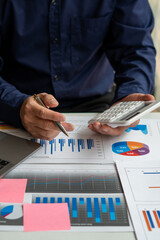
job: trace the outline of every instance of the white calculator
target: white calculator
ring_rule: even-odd
[[[118,103],[112,107],[108,109],[103,112],[96,115],[95,118],[91,119],[88,123],[91,124],[95,122],[99,122],[103,125],[106,124],[114,128],[118,126],[128,126],[134,122],[139,119],[144,115],[154,110],[159,107],[160,107],[160,101],[129,101],[127,102],[122,102]]]

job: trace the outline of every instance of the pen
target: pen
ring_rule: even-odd
[[[54,121],[55,125],[67,136],[69,137],[69,136],[65,129],[60,122],[56,121]],[[36,95],[38,94],[34,94],[34,99],[42,106],[46,108],[48,108],[46,106],[41,99],[41,98]]]

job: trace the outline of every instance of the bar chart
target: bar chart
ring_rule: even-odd
[[[146,238],[150,240],[151,239],[158,240],[160,235],[160,205],[151,205],[147,204],[149,205],[141,206],[142,205],[138,206],[138,208],[139,212],[142,223],[143,226],[145,231],[146,237]]]
[[[68,206],[70,215],[71,225],[74,226],[129,226],[129,222],[128,218],[126,205],[122,194],[109,194],[97,195],[89,194],[91,195],[85,194],[86,195],[79,194],[81,195],[68,194],[64,195],[64,194],[43,195],[39,194],[33,194],[32,203],[46,203],[44,204],[51,203],[68,203]]]
[[[53,165],[46,169],[44,166],[38,168],[34,167],[30,168],[25,167],[25,169],[18,169],[16,172],[16,169],[8,174],[5,178],[26,178],[28,179],[26,192],[47,193],[106,193],[122,193],[122,189],[115,168],[112,166],[99,166],[95,168],[94,166],[87,165],[79,167],[75,166],[63,166]]]
[[[41,139],[32,139],[32,141],[39,142],[43,148],[36,153],[35,153],[34,157],[40,157],[59,158],[64,158],[62,157],[69,158],[104,158],[104,153],[102,141],[102,137],[97,135],[93,135],[92,137],[86,136],[84,135],[78,136],[75,134],[70,134],[70,138],[64,137],[58,138],[58,137],[50,141],[43,140]]]

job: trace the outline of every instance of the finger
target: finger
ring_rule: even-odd
[[[109,135],[107,129],[105,129],[105,131],[100,127],[103,127],[97,124],[95,125],[89,126],[90,129],[95,132],[101,134],[105,135]]]
[[[31,133],[33,137],[42,139],[50,141],[51,140],[57,136],[60,132],[60,130],[58,129],[53,131],[49,131],[42,129],[38,127],[34,127],[31,131]]]
[[[27,119],[25,126],[27,129],[28,130],[32,129],[37,127],[44,130],[49,131],[58,131],[56,130],[60,131],[60,130],[56,124],[51,120],[47,120],[41,119],[32,115],[33,116],[28,117],[28,121]],[[67,132],[68,131],[72,131],[74,130],[74,126],[72,124],[68,123],[63,123],[63,125]]]
[[[62,122],[62,124],[66,131],[73,131],[74,130],[74,126],[72,124],[64,122],[63,124]]]
[[[93,131],[97,133],[101,133],[104,134],[102,130],[101,132],[101,128],[102,126],[100,122],[96,122],[93,124],[89,124],[88,127]]]
[[[133,123],[126,128],[128,128],[132,127],[132,128],[138,125],[140,120],[137,120],[137,121]]]
[[[97,133],[99,133],[103,134],[108,135],[107,130],[106,128],[104,133],[104,130],[103,132],[102,125],[98,122],[93,123],[95,124],[90,124],[88,127],[93,131]]]
[[[150,94],[146,94],[137,93],[129,95],[128,96],[120,100],[123,101],[151,101],[155,100],[154,96]]]
[[[99,133],[93,126],[94,125],[90,124],[89,123],[88,128],[94,132]]]
[[[125,130],[129,128],[125,126],[126,127],[121,127],[121,126],[114,128],[112,128],[106,125],[103,125],[100,130],[100,131],[104,132],[102,133],[107,135],[114,136],[119,136],[124,133]]]
[[[154,101],[155,100],[154,96],[149,94],[145,94],[143,97],[143,101]]]
[[[28,130],[31,131],[32,135],[34,135],[34,137],[43,139],[47,140],[51,140],[57,136],[61,131],[56,125],[54,125],[54,129],[46,130],[40,127],[34,126],[30,127],[34,130]],[[74,128],[72,124],[68,123],[64,123],[63,126],[65,127],[66,131],[72,131]]]
[[[50,108],[51,107],[57,107],[59,104],[57,100],[55,99],[53,95],[45,93],[39,93],[41,94],[36,94],[39,96],[46,106]]]
[[[96,122],[92,125],[93,129],[91,130],[94,130],[99,133],[106,135],[114,136],[118,136],[122,134],[128,127],[129,126],[122,127],[112,128],[107,125],[103,125],[103,126],[98,122]]]
[[[58,112],[56,112],[52,110],[45,108],[37,103],[35,102],[36,103],[32,106],[32,110],[34,114],[34,115],[42,119],[45,119],[54,121],[58,121],[62,122],[65,121],[65,116],[62,114]]]
[[[35,99],[32,97],[28,97],[30,98],[26,99],[22,105],[20,113],[22,119],[26,118],[26,119],[31,116],[34,115],[40,118],[45,119],[56,121],[65,121],[65,116],[62,114],[48,109],[44,107],[37,103]]]
[[[38,127],[47,131],[58,130],[58,128],[54,123],[54,121],[41,119],[37,117],[33,116],[32,116],[27,123],[28,125],[28,127],[33,127],[31,128],[36,127]]]

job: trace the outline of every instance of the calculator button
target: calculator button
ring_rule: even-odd
[[[120,120],[123,116],[123,118],[129,114],[130,114],[135,111],[139,109],[143,106],[145,106],[145,102],[139,101],[132,101],[128,102],[121,102],[110,108],[106,110],[102,113],[97,115],[95,118],[90,120],[89,122],[95,123],[94,122],[98,121],[102,123],[113,122],[117,120]]]

